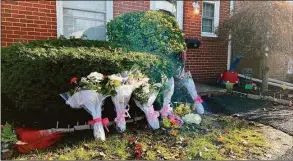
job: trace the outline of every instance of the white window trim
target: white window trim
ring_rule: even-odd
[[[177,1],[177,5],[176,12],[177,15],[176,16],[177,22],[178,20],[179,27],[182,31],[183,27],[183,5],[184,1]],[[155,4],[156,0],[150,0],[150,10],[155,10]]]
[[[217,1],[203,1],[202,4],[202,14],[203,12],[203,3],[208,3],[213,4],[215,5],[214,18],[214,29],[218,28],[219,24],[220,12],[220,2],[219,0]],[[202,17],[201,19],[201,36],[204,37],[218,37],[215,33],[207,32],[202,32]]]
[[[57,24],[57,37],[61,37],[59,36],[64,35],[63,24],[63,5],[62,1],[56,1],[56,8]],[[113,19],[113,0],[107,0],[106,3],[106,23]]]

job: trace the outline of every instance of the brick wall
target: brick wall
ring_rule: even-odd
[[[226,70],[227,58],[228,44],[219,38],[215,38],[201,37],[201,13],[197,15],[193,14],[192,1],[184,1],[184,15],[183,30],[186,38],[191,39],[199,39],[201,42],[201,47],[194,49],[187,49],[187,57],[186,68],[190,70],[193,78],[199,82],[215,82],[218,75]],[[230,7],[230,1],[220,1],[220,23],[229,17]],[[199,3],[201,10],[202,8],[202,3]]]
[[[56,1],[22,1],[2,0],[1,5],[1,40],[2,38],[1,46],[7,46],[15,42],[20,42],[18,41],[26,42],[37,39],[53,39],[57,38],[56,4]],[[197,15],[193,14],[192,1],[184,1],[184,12],[183,29],[186,38],[197,39],[201,40],[201,46],[197,49],[191,49],[187,51],[188,60],[186,66],[191,72],[193,76],[196,80],[201,82],[204,81],[215,82],[218,75],[226,69],[227,53],[227,43],[225,43],[218,38],[211,38],[201,37],[201,14]],[[150,6],[150,1],[121,1],[115,0],[113,8],[114,12],[114,16],[128,12],[144,10],[149,10]],[[229,16],[229,1],[222,0],[220,4],[220,23]],[[200,3],[201,8],[202,10],[202,3]]]
[[[15,42],[28,42],[29,40],[44,39],[52,39],[56,38],[57,34],[56,11],[56,2],[52,1],[4,1],[2,0],[1,5],[1,46],[7,46]]]
[[[150,1],[120,1],[116,0],[115,2],[114,0],[114,16],[116,16],[120,14],[129,12],[138,11],[149,10],[150,8]]]

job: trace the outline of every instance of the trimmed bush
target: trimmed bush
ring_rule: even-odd
[[[2,48],[2,73],[1,77],[2,85],[2,93],[12,100],[17,108],[41,108],[65,106],[64,102],[59,95],[59,93],[67,91],[71,88],[70,79],[75,76],[79,77],[88,75],[91,71],[97,71],[106,74],[118,73],[124,70],[128,70],[135,64],[140,65],[143,71],[151,77],[153,81],[159,81],[162,71],[171,76],[170,69],[171,63],[167,61],[162,57],[145,53],[131,52],[122,51],[121,49],[112,47],[106,42],[85,40],[50,40],[48,41],[36,41],[26,44],[15,44],[8,47]]]
[[[179,27],[178,23],[175,18],[165,13],[158,11],[141,11],[137,12],[126,13],[116,17],[107,24],[107,34],[110,41],[118,44],[122,44],[128,46],[131,50],[136,51],[140,51],[161,54],[167,55],[171,53],[176,53],[181,52],[186,49],[183,34]]]

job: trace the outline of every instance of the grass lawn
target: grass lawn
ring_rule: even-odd
[[[264,136],[257,132],[254,125],[235,118],[216,115],[203,115],[201,125],[186,125],[180,129],[177,135],[169,135],[166,130],[162,129],[156,131],[152,131],[146,128],[144,124],[129,124],[127,130],[124,134],[112,133],[108,134],[106,141],[95,141],[92,136],[92,131],[77,132],[72,134],[66,134],[65,139],[61,142],[48,149],[41,151],[35,151],[28,154],[15,154],[12,159],[23,160],[76,160],[90,160],[95,159],[102,160],[124,160],[129,159],[152,160],[161,160],[165,159],[172,160],[188,160],[193,159],[210,160],[215,159],[219,160],[228,159],[253,159],[264,154],[269,147],[265,140]],[[140,152],[135,152],[135,148],[138,148]]]

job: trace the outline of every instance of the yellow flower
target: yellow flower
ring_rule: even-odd
[[[114,80],[113,83],[114,87],[117,87],[121,85],[120,81],[116,80]]]
[[[286,90],[287,88],[288,87],[284,84],[281,86],[283,90]]]

